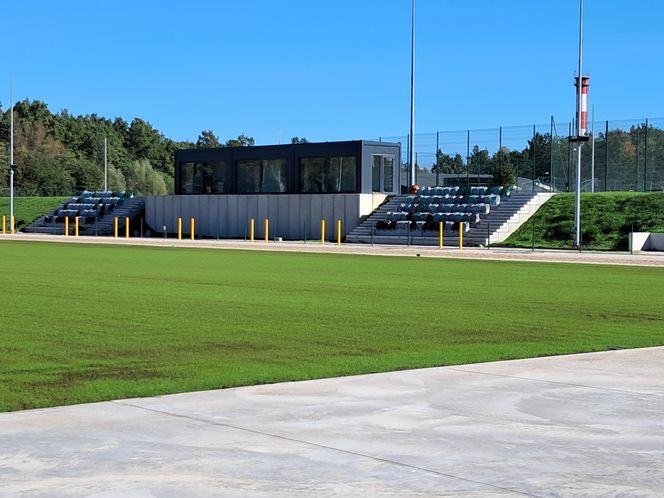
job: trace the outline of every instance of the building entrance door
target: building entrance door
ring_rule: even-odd
[[[373,192],[394,193],[394,180],[395,176],[394,167],[394,156],[382,155],[372,155],[372,188]]]

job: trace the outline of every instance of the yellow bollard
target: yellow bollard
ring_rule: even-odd
[[[67,238],[69,235],[69,216],[66,216],[65,219],[65,230],[64,234]],[[13,229],[12,232],[13,234]]]
[[[324,245],[325,241],[325,228],[326,222],[325,224],[325,219],[322,219],[321,222],[321,245]]]
[[[4,214],[2,217],[2,234],[5,235],[6,235],[6,217]]]
[[[337,245],[341,245],[341,219],[338,219],[337,224]]]
[[[11,216],[10,224],[11,234],[14,235],[15,231],[15,217],[13,216]]]
[[[118,216],[114,217],[114,238],[118,238]]]
[[[79,235],[79,218],[77,215],[75,218],[75,237],[78,237]]]
[[[265,239],[265,243],[268,243],[269,235],[269,219],[266,218],[264,222]]]
[[[255,221],[252,217],[250,220],[250,241],[253,242],[254,242],[255,229]]]
[[[180,216],[178,219],[178,240],[182,240],[182,219]]]
[[[459,250],[462,250],[463,246],[463,236],[464,222],[460,222],[459,235]]]
[[[127,216],[125,219],[125,236],[127,239],[130,238],[130,220]]]
[[[439,249],[443,249],[444,241],[444,234],[443,236],[444,231],[444,227],[443,222],[439,222]]]
[[[190,220],[190,237],[192,241],[195,240],[195,218],[192,217]]]

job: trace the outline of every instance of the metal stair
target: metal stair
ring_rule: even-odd
[[[118,225],[119,229],[124,229],[127,216],[131,221],[143,216],[145,208],[145,201],[144,197],[132,197],[124,200],[121,205],[116,206],[111,213],[98,218],[95,223],[86,224],[80,222],[79,229],[79,235],[97,235],[101,236],[114,234],[114,218],[118,217]],[[47,222],[45,219],[48,214],[53,215],[57,210],[63,209],[64,203],[52,211],[39,218],[24,229],[25,233],[39,233],[46,234],[63,235],[65,230],[64,223]],[[70,233],[73,233],[74,222],[70,219]]]

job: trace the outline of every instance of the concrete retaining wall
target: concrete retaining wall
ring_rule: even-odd
[[[664,251],[664,233],[634,232],[630,240],[630,249],[633,251],[641,251],[645,250],[656,251]]]
[[[183,233],[189,234],[189,219],[196,218],[196,235],[225,238],[243,238],[248,234],[250,218],[255,219],[255,238],[264,238],[264,220],[269,219],[269,238],[280,237],[286,240],[315,239],[321,237],[321,218],[326,220],[326,239],[334,239],[336,235],[336,221],[341,218],[343,237],[354,228],[369,214],[386,199],[386,194],[301,194],[211,195],[146,196],[146,223],[153,232],[161,233],[165,228],[168,233],[177,233],[178,216],[183,219]]]

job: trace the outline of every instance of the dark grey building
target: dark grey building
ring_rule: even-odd
[[[195,218],[200,236],[241,237],[246,234],[249,220],[254,218],[258,236],[262,236],[263,219],[270,219],[271,234],[286,239],[314,238],[320,236],[320,219],[326,219],[332,237],[336,220],[341,218],[344,236],[390,194],[397,194],[401,189],[400,166],[400,144],[364,141],[348,141],[245,147],[182,150],[175,153],[175,194],[171,196],[151,196],[146,199],[146,220],[151,229],[173,232],[179,218]]]

